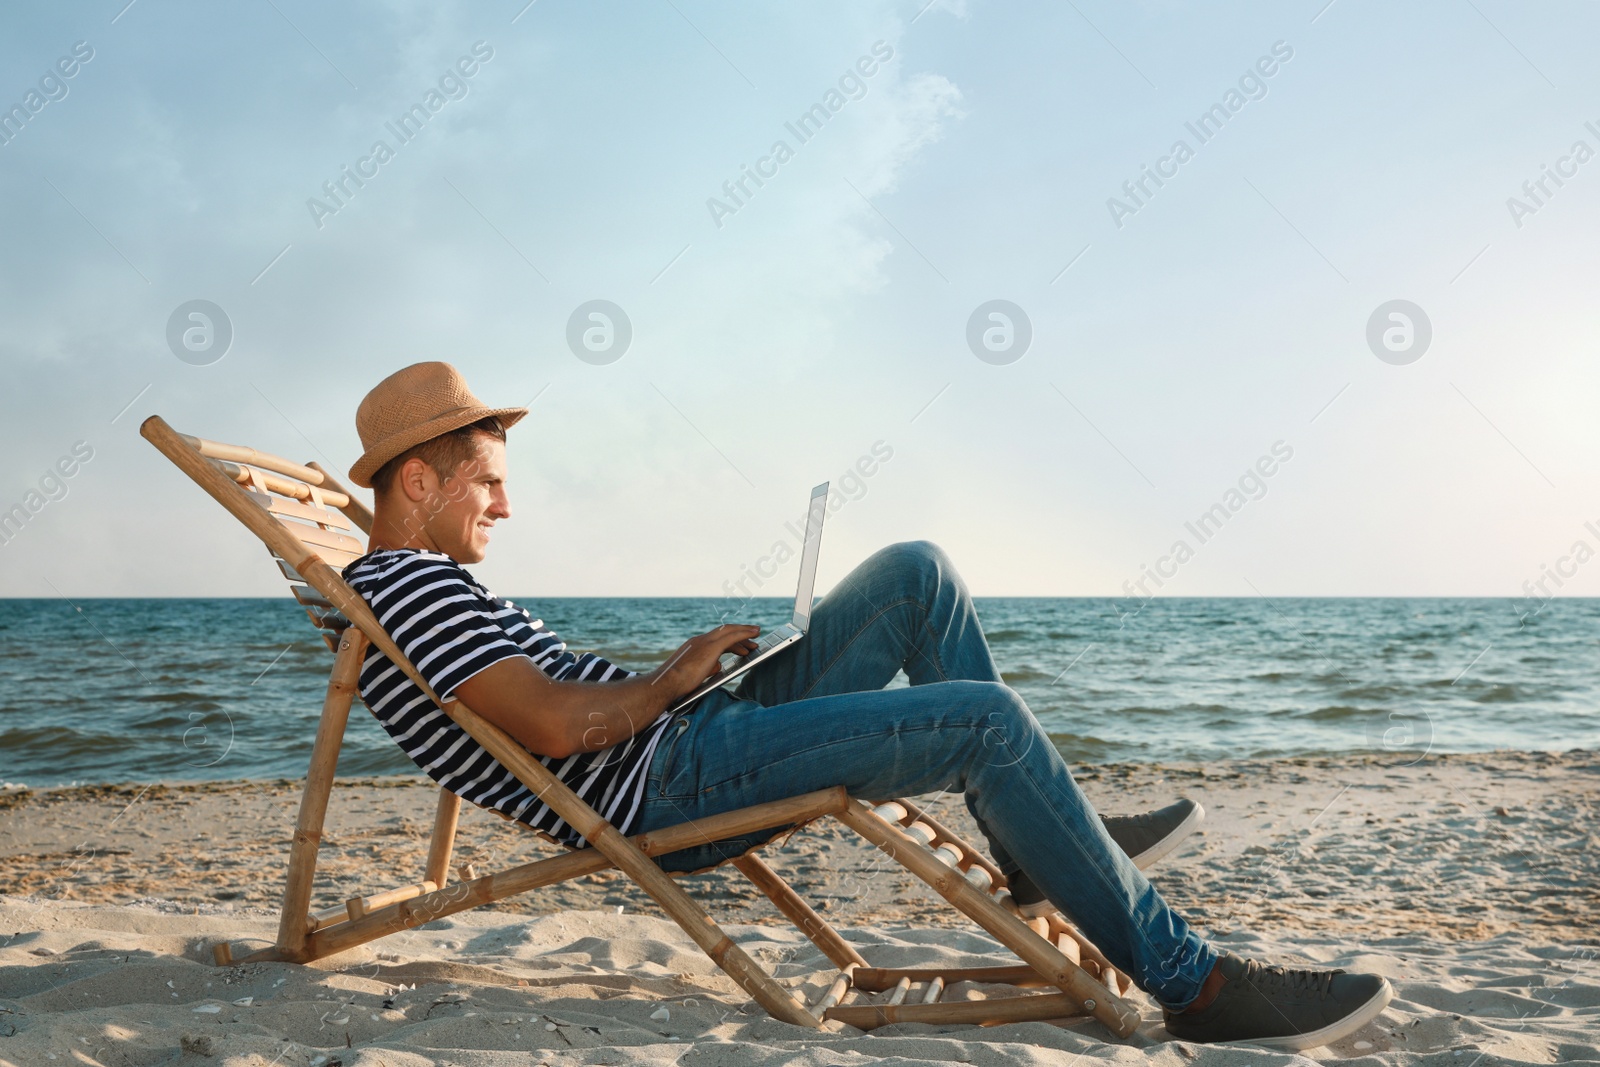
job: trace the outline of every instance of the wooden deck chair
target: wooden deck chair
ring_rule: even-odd
[[[272,946],[235,959],[227,941],[213,946],[218,965],[263,961],[311,962],[479,905],[616,867],[650,895],[702,950],[774,1018],[814,1029],[833,1019],[865,1030],[895,1022],[988,1024],[1092,1015],[1120,1038],[1132,1034],[1140,1014],[1123,996],[1132,984],[1060,916],[1023,922],[1006,892],[1004,876],[983,854],[907,799],[870,806],[837,787],[625,838],[520,745],[458,700],[442,703],[339,571],[365,551],[354,529],[371,534],[372,512],[327,471],[255,451],[178,434],[157,416],[141,425],[141,434],[264,543],[335,655],[292,841],[278,935]],[[317,853],[338,755],[368,643],[377,646],[449,716],[588,841],[590,846],[484,875],[465,866],[452,884],[449,871],[461,799],[442,788],[426,863],[420,881],[348,901],[344,907],[310,912]],[[902,969],[873,967],[752,850],[730,861],[838,968],[838,974],[810,1006],[765,973],[651,857],[767,829],[794,827],[825,816],[838,819],[921,879],[1018,957],[1022,963],[1003,967]],[[962,981],[1056,990],[984,1000],[940,1003],[945,986]]]

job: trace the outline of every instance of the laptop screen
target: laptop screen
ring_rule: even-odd
[[[802,630],[807,628],[811,611],[822,527],[827,505],[829,482],[824,482],[812,490],[808,511],[798,586],[794,610],[793,625]]]

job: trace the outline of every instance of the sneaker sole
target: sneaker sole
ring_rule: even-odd
[[[1143,852],[1131,858],[1135,866],[1142,871],[1154,865],[1173,851],[1202,821],[1205,813],[1203,806],[1196,800],[1193,811],[1169,833]]]
[[[1343,1018],[1319,1030],[1273,1038],[1242,1040],[1228,1043],[1268,1048],[1283,1051],[1300,1051],[1333,1043],[1361,1029],[1378,1016],[1392,1000],[1394,990],[1385,978],[1380,989],[1372,998]]]
[[[1024,919],[1030,920],[1049,917],[1057,913],[1059,909],[1046,898],[1032,904],[1018,905],[1018,911]]]

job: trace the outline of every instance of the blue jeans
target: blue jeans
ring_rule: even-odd
[[[871,802],[938,791],[961,792],[999,867],[1009,874],[1021,867],[1117,968],[1171,1009],[1193,1001],[1217,953],[1177,915],[1111,839],[1057,750],[1020,696],[1001,681],[965,585],[942,550],[927,541],[888,545],[859,565],[816,606],[807,637],[748,672],[733,693],[716,689],[670,727],[650,764],[643,803],[633,830],[642,832],[841,784],[853,795]],[[668,870],[697,870],[774,837],[775,830],[676,852],[658,861]],[[883,690],[903,667],[911,687]]]

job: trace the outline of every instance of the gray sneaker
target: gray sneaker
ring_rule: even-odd
[[[1198,802],[1185,798],[1160,809],[1138,815],[1102,817],[1103,824],[1112,838],[1140,870],[1147,869],[1170,853],[1204,819],[1204,809]]]
[[[1393,996],[1393,989],[1382,976],[1334,970],[1287,969],[1224,953],[1216,964],[1227,980],[1208,1007],[1194,1014],[1164,1012],[1167,1032],[1179,1040],[1204,1043],[1222,1042],[1252,1044],[1291,1052],[1326,1045],[1357,1031],[1378,1016]]]
[[[1204,818],[1204,809],[1198,802],[1185,798],[1155,811],[1129,816],[1100,816],[1102,823],[1113,840],[1140,870],[1148,868],[1170,853]],[[1057,910],[1024,872],[1020,870],[1007,879],[1012,897],[1025,917],[1036,918],[1047,916]]]

